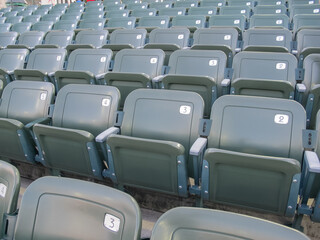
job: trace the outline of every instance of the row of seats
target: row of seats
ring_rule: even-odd
[[[68,178],[56,177],[44,177],[36,180],[28,186],[22,198],[21,205],[17,214],[17,204],[20,186],[20,178],[18,170],[7,162],[0,161],[1,188],[2,206],[0,215],[1,237],[7,239],[31,239],[36,238],[47,239],[51,238],[58,239],[128,239],[141,240],[142,216],[136,200],[127,194],[103,185]],[[211,239],[223,236],[227,237],[231,235],[239,238],[264,239],[286,239],[309,240],[307,236],[296,230],[274,223],[260,219],[238,214],[216,210],[187,207],[178,207],[168,211],[159,218],[154,227],[151,236],[152,240],[169,239]]]
[[[290,217],[296,216],[294,224],[298,228],[304,214],[311,216],[313,221],[320,221],[318,209],[308,205],[308,200],[314,197],[317,204],[319,187],[318,175],[320,164],[316,152],[304,150],[314,148],[317,134],[306,130],[306,112],[299,103],[291,100],[261,97],[228,95],[221,97],[214,102],[209,120],[204,119],[205,103],[199,94],[188,91],[149,89],[138,89],[131,92],[126,99],[122,112],[118,112],[121,96],[117,88],[109,86],[70,84],[62,88],[58,93],[53,108],[54,86],[50,82],[12,81],[4,90],[0,107],[0,141],[1,145],[0,154],[1,158],[12,159],[32,163],[40,163],[51,170],[56,175],[66,172],[99,179],[108,178],[120,189],[127,186],[145,189],[186,197],[196,195],[211,202],[227,204]],[[190,184],[190,178],[194,178],[194,184]]]
[[[154,16],[147,11],[146,14],[139,15],[142,17],[151,16],[154,17],[148,20],[153,20],[155,25],[151,27],[158,27],[162,28],[169,27],[178,27],[185,26],[190,28],[190,30],[200,28],[209,28],[213,26],[224,26],[237,27],[242,30],[258,27],[282,27],[297,32],[302,27],[317,27],[317,22],[319,21],[320,15],[318,14],[298,14],[293,17],[292,23],[287,15],[283,14],[255,14],[250,19],[241,14],[223,15],[212,15],[207,22],[205,15],[179,15],[183,13],[182,10],[172,9],[167,8],[158,16]],[[95,19],[73,20],[59,20],[54,24],[52,29],[57,30],[73,30],[77,28],[89,28],[98,30],[114,28],[124,28],[131,29],[137,27],[144,27],[144,22],[137,21],[137,17],[112,17],[108,19],[100,18]],[[32,26],[32,22],[21,23],[20,21],[11,21],[7,19],[5,23],[0,23],[0,29],[4,29],[1,32],[11,30],[9,29],[15,26],[23,26],[30,29]],[[173,13],[169,12],[176,12],[176,16],[172,17],[172,21],[167,20],[167,22],[162,23],[165,19],[170,17]],[[113,15],[119,15],[116,11]],[[121,11],[120,15],[125,15]]]

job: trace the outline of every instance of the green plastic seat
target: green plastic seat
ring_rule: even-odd
[[[82,20],[92,19],[99,20],[100,20],[104,18],[104,13],[103,11],[101,12],[94,13],[88,12],[84,12],[82,16]]]
[[[124,4],[117,4],[111,3],[113,4],[109,4],[105,6],[105,11],[116,11],[121,10],[119,11],[125,10],[126,5]]]
[[[15,239],[54,239],[58,240],[67,239],[120,239],[127,240],[131,239],[136,240],[140,239],[140,235],[142,222],[140,208],[134,199],[129,195],[106,186],[90,182],[68,178],[54,177],[43,177],[33,182],[26,190],[22,199],[14,235]]]
[[[16,24],[17,23],[22,22],[23,17],[21,16],[13,16],[11,17],[7,17],[6,19],[6,23]]]
[[[84,11],[84,7],[76,7],[74,8],[69,8],[67,9],[66,14],[73,13],[81,13],[81,15]]]
[[[292,7],[294,5],[307,5],[314,4],[318,4],[318,2],[313,0],[289,0],[287,3],[289,7]]]
[[[0,78],[2,81],[2,86],[3,88],[9,83],[14,80],[14,78],[13,71],[18,68],[23,68],[25,63],[25,60],[29,52],[27,49],[4,49],[0,51]]]
[[[220,7],[220,14],[223,15],[243,15],[247,18],[249,18],[251,14],[251,8],[249,6],[245,5],[241,6],[224,6]]]
[[[93,7],[89,6],[91,7],[86,6],[85,9],[84,14],[88,13],[92,14],[96,13],[94,14],[100,14],[104,12],[104,6],[101,5],[96,7]]]
[[[191,31],[189,32],[193,32],[196,30],[200,28],[205,28],[206,24],[206,17],[202,15],[203,16],[191,15],[187,15],[185,16],[177,16],[173,17],[172,22],[172,27],[186,27]]]
[[[0,24],[0,33],[7,32],[9,32],[12,25],[11,23],[2,23],[4,24]]]
[[[156,191],[164,193],[187,197],[188,189],[188,176],[193,177],[193,171],[192,162],[189,158],[189,149],[198,137],[198,132],[199,122],[203,115],[203,110],[204,104],[202,99],[198,94],[191,92],[169,90],[149,89],[137,89],[128,95],[124,107],[124,116],[121,127],[121,135],[110,135],[107,139],[107,146],[109,157],[109,169],[104,171],[104,176],[109,177],[118,187],[129,186]]]
[[[249,0],[228,0],[228,6],[248,6],[249,8],[253,8],[255,4],[255,1]]]
[[[136,18],[134,17],[125,17],[127,18],[119,17],[114,17],[116,18],[111,18],[107,21],[106,26],[106,28],[109,32],[119,28],[131,29],[135,28],[136,20]]]
[[[13,45],[8,45],[7,48],[23,48],[32,49],[37,45],[42,44],[45,34],[44,32],[32,31],[27,31],[23,33],[19,36],[19,38],[17,44]]]
[[[173,1],[166,1],[162,2],[153,2],[149,4],[149,7],[152,8],[160,9],[165,8],[172,8],[173,4]]]
[[[267,50],[268,47],[272,51],[276,51],[278,50],[284,52],[291,52],[292,37],[292,33],[287,29],[279,29],[259,28],[251,28],[243,33],[243,47],[242,45],[243,50],[247,50],[262,51]]]
[[[244,31],[246,27],[247,20],[245,16],[243,15],[213,15],[215,16],[211,16],[209,20],[209,27],[219,26],[228,27],[234,27],[239,29],[239,31]]]
[[[254,9],[254,14],[287,14],[287,10],[286,6],[281,4],[282,5],[257,5]]]
[[[99,7],[103,4],[102,3],[101,1],[94,1],[92,2],[87,2],[85,6],[86,10],[88,7],[97,8],[95,7]]]
[[[174,7],[180,7],[185,8],[198,7],[199,3],[199,1],[195,0],[188,0],[184,1],[178,1],[174,3]]]
[[[248,96],[239,96],[227,95],[217,99],[212,108],[211,116],[212,124],[210,133],[208,137],[208,147],[205,153],[202,164],[201,187],[201,193],[202,199],[217,203],[243,207],[289,217],[294,217],[296,208],[300,183],[301,168],[303,157],[303,149],[301,133],[305,129],[306,119],[305,111],[299,103],[291,100]]]
[[[38,7],[38,5],[30,5],[26,6],[26,7],[24,11],[28,10],[35,11]]]
[[[295,96],[296,77],[295,72],[297,65],[297,59],[292,54],[288,53],[264,52],[250,52],[243,51],[237,54],[236,54],[233,60],[233,68],[234,70],[233,79],[231,83],[231,94],[259,96],[281,98],[288,98],[293,99],[299,96]]]
[[[319,29],[319,25],[317,24],[320,20],[320,15],[318,14],[298,14],[293,17],[293,30],[294,34],[298,32],[300,29],[305,28],[314,28]]]
[[[148,7],[148,3],[146,2],[141,2],[136,3],[129,3],[126,5],[126,9],[132,10],[133,12],[133,10],[142,9],[147,9]]]
[[[99,79],[103,78],[104,74],[108,71],[113,52],[108,49],[77,49],[72,51],[68,59],[68,64],[66,70],[60,70],[55,72],[56,88],[58,92],[62,87],[68,84],[95,84],[99,83]]]
[[[289,24],[290,20],[288,16],[284,14],[254,14],[250,19],[250,24],[249,28],[260,27],[280,27],[284,28],[289,29]]]
[[[49,112],[49,106],[53,103],[54,95],[54,87],[52,83],[44,82],[20,81],[12,81],[4,89],[2,96],[2,99],[0,107],[0,143],[2,147],[0,149],[0,157],[8,159],[12,159],[25,162],[34,163],[34,160],[36,153],[35,145],[30,134],[30,127],[33,127],[30,123],[38,119],[47,117]]]
[[[37,146],[41,150],[35,160],[51,169],[54,175],[59,175],[61,171],[67,172],[84,176],[102,179],[103,161],[107,162],[106,156],[99,144],[95,141],[95,137],[110,127],[114,126],[120,98],[119,92],[115,87],[81,84],[69,84],[60,89],[56,98],[54,112],[49,124],[35,124],[33,129],[36,139]]]
[[[39,15],[32,15],[30,16],[25,16],[22,21],[23,22],[31,22],[33,24],[40,21],[41,16]]]
[[[158,9],[158,15],[161,16],[168,16],[172,17],[177,16],[181,16],[185,15],[186,11],[186,8],[182,7],[180,8],[177,7],[173,8],[164,8]]]
[[[105,23],[105,19],[101,19],[97,18],[98,19],[86,19],[79,21],[79,28],[82,29],[90,29],[99,30],[103,30]]]
[[[61,16],[61,20],[75,20],[79,21],[81,19],[82,13],[83,12],[75,12],[73,13],[66,13]]]
[[[168,66],[170,56],[174,51],[188,47],[190,36],[190,32],[188,28],[184,28],[182,27],[180,28],[156,29],[152,30],[150,34],[149,35],[149,43],[148,43],[143,47],[146,49],[161,49],[165,52],[165,56],[164,65]]]
[[[56,14],[48,14],[46,15],[45,15],[41,17],[41,21],[51,21],[55,23],[59,21],[61,16]],[[75,18],[71,19],[68,20],[74,20]],[[62,20],[66,20],[68,19],[64,19]]]
[[[175,240],[182,239],[187,240],[200,239],[205,240],[228,239],[249,239],[264,240],[268,239],[281,240],[289,239],[304,240],[310,240],[307,236],[297,230],[272,222],[257,218],[230,212],[210,209],[206,209],[187,207],[180,207],[169,210],[159,218],[154,227],[151,236],[151,240],[160,240],[164,239],[171,240]],[[192,221],[188,221],[188,219],[192,219]]]
[[[153,16],[151,17],[147,16],[145,17],[141,17],[139,20],[138,26],[139,28],[143,28],[150,32],[155,29],[158,28],[165,29],[169,27],[170,19],[170,17],[168,16]]]
[[[38,48],[31,52],[29,56],[27,64],[26,69],[15,69],[14,71],[15,79],[18,80],[41,81],[54,82],[54,72],[64,69],[63,68],[66,56],[66,50],[61,48]]]
[[[41,31],[46,33],[50,31],[52,29],[54,22],[50,21],[41,21],[39,22],[38,22],[32,25],[31,30],[32,31]]]
[[[77,27],[78,21],[76,20],[60,20],[56,22],[53,27],[53,30],[59,30],[72,31],[76,29]]]
[[[200,7],[205,7],[210,6],[221,7],[226,5],[226,0],[201,0],[200,3]]]
[[[206,17],[210,17],[210,16],[218,14],[217,13],[217,7],[211,6],[213,7],[207,6],[209,7],[191,7],[188,11],[188,15],[205,15]]]
[[[148,9],[144,8],[146,9],[135,9],[131,11],[131,16],[139,18],[144,17],[151,16],[155,16],[157,11],[155,8],[146,8]]]
[[[15,44],[19,35],[17,32],[0,32],[0,47],[1,49],[5,48],[9,45]]]
[[[281,5],[285,5],[286,3],[286,1],[284,0],[258,0],[257,3],[259,5],[277,5],[277,6]]]
[[[17,210],[17,205],[19,196],[20,186],[20,176],[19,172],[16,167],[7,162],[0,160],[0,180],[1,198],[2,200],[0,206],[0,227],[1,225],[0,233],[0,237],[3,238],[6,233],[5,232],[7,228],[6,215],[10,215],[14,214]]]
[[[66,3],[59,3],[55,5],[54,5],[52,9],[51,8],[51,12],[53,10],[65,10],[70,6]]]
[[[129,15],[129,10],[108,10],[105,15],[106,18],[123,17],[128,17]]]
[[[11,31],[15,32],[19,32],[17,33],[21,34],[25,32],[30,31],[32,24],[33,23],[27,22],[18,22],[20,23],[16,23],[12,25],[11,30]]]
[[[6,17],[0,17],[0,23],[1,25],[5,23]]]
[[[193,36],[194,41],[193,42],[192,49],[214,49],[218,50],[219,49],[225,51],[228,57],[229,56],[231,52],[231,56],[233,56],[237,50],[238,46],[238,41],[239,33],[235,28],[231,27],[210,27],[212,28],[204,29],[200,29],[196,30]]]
[[[292,19],[295,15],[300,14],[312,14],[310,15],[316,14],[320,14],[320,4],[304,4],[302,5],[292,5],[292,7],[290,9],[290,18]]]
[[[320,43],[318,40],[320,36],[320,29],[313,29],[303,28],[296,33],[297,51],[297,56],[299,56],[299,59],[303,59],[308,55],[311,53],[320,53]]]
[[[2,16],[7,17],[12,17],[17,16],[18,12],[19,11],[12,11],[4,13],[4,15]]]
[[[169,70],[168,74],[163,76],[161,86],[166,89],[188,91],[197,92],[203,99],[205,103],[204,115],[209,117],[212,104],[218,96],[222,95],[221,83],[224,78],[227,61],[227,57],[224,52],[217,50],[209,50],[205,51],[201,50],[177,50],[171,54],[169,61]]]
[[[58,48],[64,48],[70,44],[71,44],[74,36],[74,31],[53,30],[52,30],[46,34],[43,45],[38,47],[42,47],[49,48],[47,47]]]
[[[152,88],[152,79],[157,76],[161,75],[165,56],[165,53],[160,49],[124,49],[119,51],[115,57],[114,64],[112,72],[109,72],[105,74],[104,84],[117,87],[121,94],[121,99],[120,108],[124,107],[124,102],[129,93],[138,88]]]
[[[38,9],[33,12],[33,15],[38,15],[43,16],[48,14],[49,10],[50,9],[44,9],[43,7],[43,9],[39,7]]]

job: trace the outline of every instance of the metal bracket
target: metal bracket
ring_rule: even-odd
[[[309,130],[305,129],[304,131],[303,129],[303,145],[304,149],[314,149],[316,148],[317,140],[318,131],[314,130]]]
[[[187,197],[188,193],[187,192],[187,170],[186,163],[184,155],[179,155],[177,158],[177,165],[178,183],[178,195],[183,197]]]
[[[199,130],[198,131],[200,136],[204,136],[207,137],[209,136],[212,124],[212,120],[210,119],[200,119],[199,128]]]
[[[296,209],[299,190],[300,185],[301,173],[299,173],[294,175],[292,180],[290,189],[288,202],[287,205],[287,209],[285,213],[285,216],[288,217],[293,217],[295,214]]]
[[[209,165],[208,161],[204,160],[203,159],[202,173],[202,177],[201,175],[202,181],[201,192],[201,196],[203,200],[209,200]]]

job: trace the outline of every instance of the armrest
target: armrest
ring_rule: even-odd
[[[231,82],[231,80],[229,79],[223,79],[221,83],[221,86],[224,87],[229,87]]]
[[[51,119],[52,118],[46,117],[42,118],[40,118],[33,121],[29,123],[24,126],[26,129],[30,131],[30,130],[32,131],[33,126],[36,124],[46,124],[50,123]]]
[[[95,75],[95,79],[98,80],[99,80],[103,79],[106,73],[103,73]]]
[[[102,143],[106,141],[106,140],[110,135],[117,134],[120,132],[120,129],[116,127],[111,127],[101,133],[97,136],[96,135],[95,141],[99,143]]]
[[[298,53],[298,51],[296,50],[292,50],[292,54],[295,55],[299,54]]]
[[[305,151],[305,156],[304,154],[305,160],[305,161],[308,172],[313,173],[320,173],[320,162],[318,157],[316,153],[312,151]]]
[[[207,140],[208,139],[204,138],[201,137],[197,139],[193,144],[190,149],[190,155],[195,156],[199,156],[203,151],[207,144]]]
[[[296,88],[299,93],[303,93],[306,92],[306,86],[304,84],[300,83],[298,84],[296,84]]]
[[[152,80],[153,83],[157,83],[161,82],[164,76],[165,75],[161,75],[154,77]]]

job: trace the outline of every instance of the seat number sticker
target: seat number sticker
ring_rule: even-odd
[[[288,115],[280,114],[276,114],[274,118],[274,122],[278,124],[288,124],[289,120],[289,116]]]
[[[217,60],[210,60],[209,62],[209,66],[216,66],[218,62]]]
[[[191,4],[191,7],[194,7],[195,5],[196,4]]]
[[[103,40],[104,36],[102,34],[100,37],[100,40]]]
[[[241,14],[245,14],[246,12],[246,10],[241,10]]]
[[[153,14],[153,12],[149,12],[149,16],[152,16]]]
[[[218,3],[219,8],[221,5],[222,7],[222,3]]]
[[[110,230],[114,232],[118,232],[120,227],[120,219],[110,214],[106,214],[105,217],[104,222],[104,226]]]
[[[234,20],[234,24],[239,24],[240,22],[240,20]]]
[[[276,41],[283,41],[284,40],[284,36],[277,36],[276,39]]]
[[[277,20],[276,23],[278,25],[282,24],[284,22],[281,20]]]
[[[180,114],[182,114],[186,115],[190,114],[191,110],[191,107],[186,105],[182,105],[181,107],[180,105]]]
[[[178,35],[178,39],[180,40],[184,39],[184,35],[183,34],[179,34],[181,35]]]
[[[196,20],[196,24],[201,24],[201,20]]]
[[[102,106],[108,107],[110,104],[110,99],[106,99],[106,98],[102,100]]]
[[[209,13],[208,14],[212,15],[213,13],[213,11],[211,10],[207,12]]]
[[[165,20],[161,20],[160,24],[163,25],[165,24]]]
[[[151,58],[150,61],[151,64],[153,64],[157,63],[157,58]]]
[[[277,3],[276,1],[276,5],[281,5],[281,2],[279,0]]]
[[[168,3],[166,6],[165,4],[165,8],[169,8],[170,7]]]
[[[123,17],[126,17],[126,13],[125,14],[124,12]]]
[[[7,186],[5,186],[5,185],[1,183],[0,186],[0,196],[4,198],[6,196]]]
[[[249,6],[251,5],[251,2],[247,2],[246,5]]]
[[[132,26],[132,21],[129,21],[127,24],[130,26],[131,24]]]
[[[137,35],[136,39],[138,39],[138,40],[142,38],[142,35],[140,34],[138,35]]]
[[[45,101],[47,96],[47,93],[41,93],[40,96],[40,100]]]
[[[182,11],[180,11],[179,10],[178,15],[182,15]]]
[[[314,1],[309,1],[309,4],[314,4]]]
[[[286,63],[277,63],[276,65],[276,69],[281,70],[287,69],[286,68]]]
[[[277,9],[275,12],[278,14],[282,13],[281,12],[281,9]]]
[[[69,35],[67,38],[67,41],[69,41],[71,37]]]
[[[103,63],[106,61],[106,57],[101,57],[100,62]]]
[[[231,39],[231,35],[225,35],[224,38],[224,40],[230,40]]]
[[[60,61],[61,60],[61,56],[57,56],[57,61]]]
[[[319,9],[315,9],[314,8],[313,13],[319,13]]]

